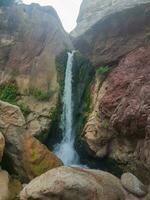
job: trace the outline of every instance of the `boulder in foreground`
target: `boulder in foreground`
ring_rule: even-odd
[[[8,162],[10,168],[9,172],[19,175],[20,178],[24,180],[30,180],[40,175],[53,168],[63,165],[63,163],[51,152],[49,150],[46,146],[40,143],[37,139],[32,136],[26,126],[26,122],[22,113],[19,107],[10,104],[2,101],[0,101],[0,130],[4,136],[6,141],[5,154],[3,161],[3,163],[4,167]]]
[[[20,200],[38,199],[47,200],[45,199],[56,200],[61,200],[59,199],[68,200],[101,200],[125,200],[124,191],[122,187],[119,179],[109,173],[97,170],[81,169],[82,168],[63,167],[65,166],[53,169],[38,177],[33,180],[21,191],[20,196]]]

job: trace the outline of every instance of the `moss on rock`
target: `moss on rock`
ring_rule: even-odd
[[[74,122],[75,128],[74,126],[76,136],[77,136],[79,142],[82,131],[82,130],[86,122],[88,116],[90,112],[91,102],[91,96],[90,91],[92,81],[94,77],[94,71],[92,66],[89,60],[82,56],[82,55],[78,50],[75,54],[74,58],[73,69],[73,89],[74,109]]]
[[[48,150],[47,147],[42,144],[36,139],[33,137],[29,135],[28,134],[24,140],[24,144],[23,160],[25,168],[26,174],[27,174],[29,179],[33,179],[33,178],[42,174],[49,170],[59,166],[63,165],[62,161],[56,157],[53,153]]]

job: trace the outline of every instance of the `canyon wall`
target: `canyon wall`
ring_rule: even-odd
[[[32,86],[38,88],[38,87],[47,91],[50,90],[53,92],[57,91],[58,84],[57,81],[57,75],[55,63],[55,57],[62,51],[66,48],[71,48],[71,43],[68,35],[64,30],[55,10],[51,7],[41,7],[37,4],[33,4],[29,6],[25,5],[12,6],[5,8],[0,8],[0,56],[0,68],[1,82],[6,79],[8,75],[16,77],[19,86],[21,90],[25,90]]]
[[[81,9],[78,20],[78,24],[75,30],[71,33],[76,48],[80,49],[81,52],[86,56],[96,65],[115,62],[121,57],[131,51],[147,42],[149,33],[149,1],[126,1],[128,0],[120,1],[121,0],[115,1],[95,1],[94,2],[84,1],[82,2]]]
[[[150,47],[150,1],[122,1],[118,0],[114,1],[92,1],[84,0],[81,6],[77,27],[71,34],[73,38],[74,45],[87,57],[89,58],[95,67],[96,73],[95,80],[91,88],[91,103],[92,109],[89,113],[89,117],[82,133],[82,137],[87,147],[87,152],[100,159],[105,157],[112,158],[120,165],[123,170],[130,170],[148,182],[148,174],[150,173],[149,156],[149,128],[150,124],[149,120],[150,114],[150,98],[149,94],[150,88],[150,57],[149,53]],[[144,172],[141,175],[141,169]],[[102,71],[102,69],[107,71]]]
[[[17,174],[21,180],[29,180],[53,167],[62,165],[61,161],[33,136],[43,139],[47,136],[49,129],[53,120],[53,114],[57,108],[58,98],[60,92],[60,88],[58,80],[58,74],[56,60],[57,56],[63,51],[67,49],[72,49],[72,44],[69,36],[64,30],[60,20],[55,10],[51,7],[42,7],[37,4],[26,5],[22,4],[18,5],[17,4],[6,7],[0,7],[0,101],[0,115],[0,165],[11,174]]]
[[[41,132],[47,134],[49,128],[51,123],[51,116],[56,108],[59,91],[59,84],[57,79],[58,77],[55,60],[60,53],[66,49],[72,49],[72,44],[68,35],[63,28],[60,20],[55,10],[51,6],[42,7],[37,4],[26,5],[22,4],[18,5],[13,5],[9,7],[0,7],[0,84],[3,88],[0,88],[2,100],[7,101],[9,94],[13,92],[12,81],[17,89],[17,95],[16,102],[10,102],[18,105],[25,111],[28,127],[33,134],[39,136]]]

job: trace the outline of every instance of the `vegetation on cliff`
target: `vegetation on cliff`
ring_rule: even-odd
[[[15,82],[9,82],[11,83],[7,83],[0,85],[0,100],[4,101],[14,104],[18,103],[17,102],[17,98],[19,93],[18,90],[17,86]]]
[[[46,101],[50,98],[51,94],[50,92],[46,92],[40,89],[36,88],[30,88],[28,93],[26,94],[30,95],[36,99],[36,100],[41,101]]]
[[[76,144],[78,144],[78,150],[80,149],[79,144],[82,146],[81,134],[90,112],[91,104],[91,95],[90,93],[91,89],[91,85],[94,75],[94,71],[92,66],[89,60],[84,57],[78,50],[75,54],[74,58],[73,71],[73,92],[74,106],[75,104],[74,111],[74,132],[76,135]]]
[[[19,106],[21,110],[25,117],[31,112],[29,108],[25,103],[21,102],[19,102],[21,95],[19,91],[18,87],[15,81],[9,81],[11,82],[4,83],[0,85],[0,100],[7,102],[11,104]]]

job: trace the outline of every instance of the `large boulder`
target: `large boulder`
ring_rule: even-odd
[[[55,200],[61,199],[68,200],[72,200],[76,199],[81,200],[92,200],[90,199],[98,200],[102,199],[103,200],[115,200],[119,199],[121,200],[125,200],[124,192],[119,179],[108,173],[96,170],[83,169],[79,168],[63,167],[51,170],[44,174],[38,177],[33,180],[21,191],[20,196],[20,200],[36,199],[40,199],[44,200],[48,199]]]
[[[3,155],[5,144],[5,139],[1,132],[0,133],[0,162],[1,162]]]
[[[21,111],[20,111],[19,107],[10,104],[5,102],[0,101],[0,130],[3,134],[5,138],[6,143],[5,154],[3,161],[3,165],[7,167],[12,172],[18,174],[18,175],[26,180],[31,179],[47,171],[48,170],[62,165],[62,162],[42,144],[36,139],[32,136],[26,127],[25,119],[24,118]]]
[[[38,176],[51,169],[56,168],[63,165],[62,161],[56,157],[53,153],[48,150],[46,146],[40,143],[39,141],[29,134],[26,134],[23,141],[22,152],[23,166],[25,169],[27,175],[30,180],[37,176]]]
[[[4,161],[9,167],[10,165],[8,158],[11,158],[11,168],[15,171],[21,173],[19,174],[24,174],[23,171],[24,171],[21,166],[22,158],[22,147],[24,135],[25,127],[25,120],[23,115],[19,108],[20,107],[18,107],[2,101],[0,101],[0,130],[2,133],[4,135],[6,144],[5,149],[5,153],[7,156],[6,161]]]
[[[84,0],[82,3],[79,16],[77,22],[77,26],[75,30],[71,34],[73,37],[74,44],[76,48],[77,48],[96,65],[99,65],[107,63],[113,63],[117,61],[121,57],[138,47],[142,45],[149,40],[150,24],[149,22],[150,18],[150,9],[149,11],[150,4],[150,0],[132,0],[134,1],[126,0],[98,0],[92,1],[88,0]]]

